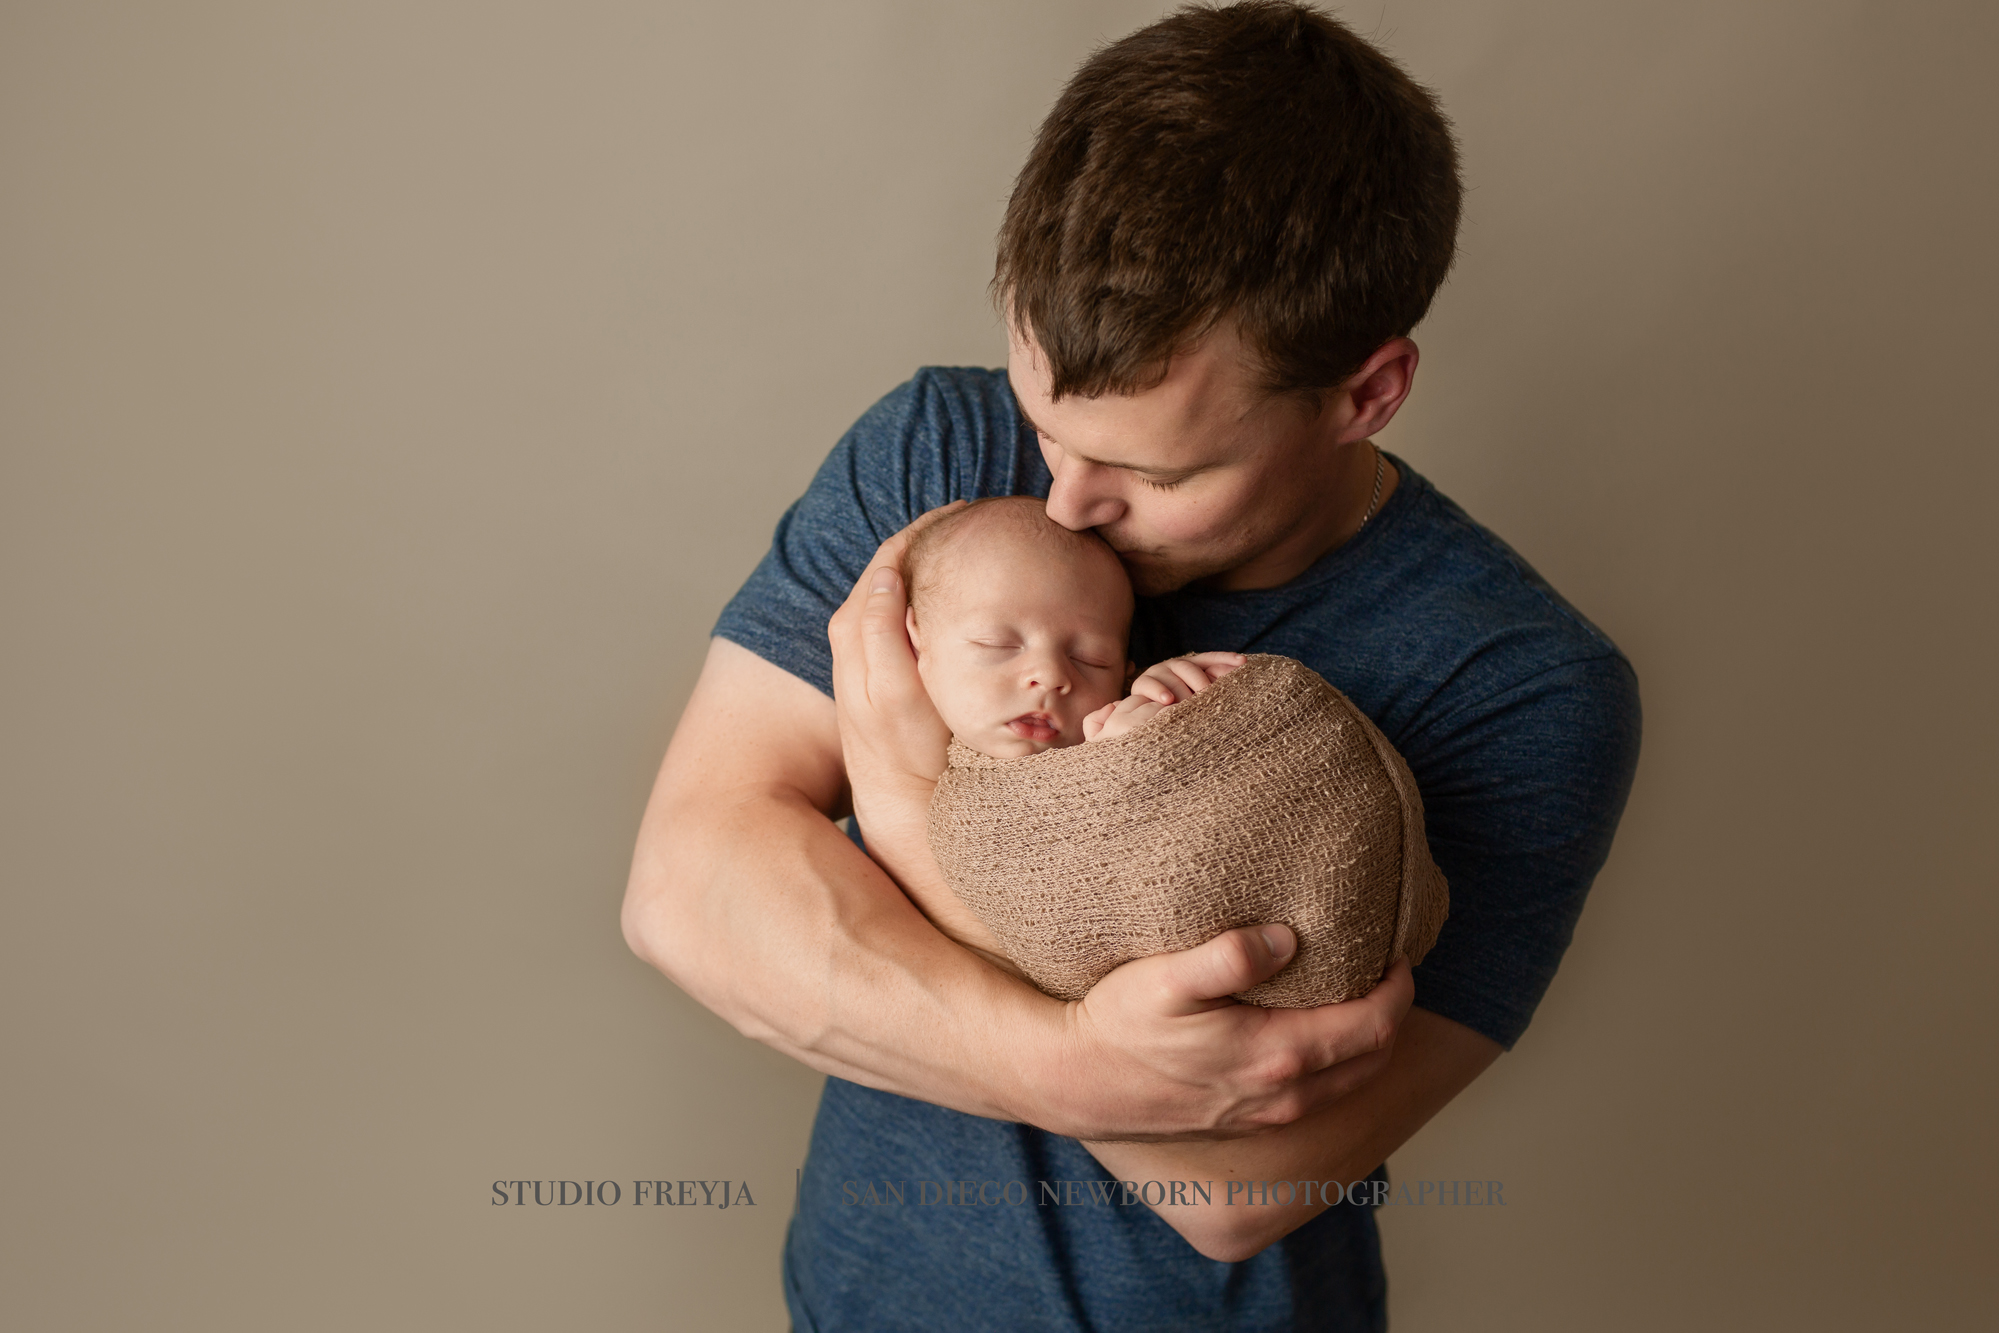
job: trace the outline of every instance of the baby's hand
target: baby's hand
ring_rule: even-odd
[[[1134,680],[1130,692],[1165,706],[1193,697],[1217,679],[1242,665],[1245,660],[1243,654],[1231,652],[1204,652],[1168,659],[1150,668]]]
[[[1149,669],[1134,681],[1130,697],[1092,712],[1083,721],[1085,742],[1113,738],[1131,731],[1171,704],[1193,697],[1216,680],[1244,663],[1243,655],[1230,652],[1206,652],[1167,660]]]
[[[1085,717],[1083,724],[1085,742],[1116,737],[1130,731],[1163,709],[1163,705],[1135,694],[1125,699],[1105,706]]]

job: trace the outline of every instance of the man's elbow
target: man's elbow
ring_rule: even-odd
[[[653,896],[635,874],[627,888],[620,912],[620,925],[627,947],[643,961],[663,972],[669,971],[662,945],[661,933],[656,926],[657,914]]]
[[[620,912],[620,925],[625,941],[633,953],[698,999],[699,978],[693,975],[693,964],[700,951],[691,946],[692,924],[685,919],[687,885],[675,883],[674,866],[686,866],[690,861],[687,848],[674,846],[671,827],[667,820],[654,818],[642,831]]]
[[[1253,1258],[1274,1241],[1277,1237],[1257,1238],[1245,1236],[1228,1236],[1208,1240],[1194,1244],[1194,1248],[1208,1259],[1228,1263],[1239,1263]]]
[[[1290,1210],[1258,1209],[1219,1205],[1190,1211],[1184,1216],[1166,1218],[1198,1253],[1211,1260],[1234,1263],[1251,1259],[1308,1220],[1309,1216],[1292,1216]]]
[[[642,833],[620,912],[620,927],[629,949],[698,1003],[753,1040],[782,1047],[815,1041],[821,1029],[811,1021],[814,1012],[793,1002],[783,1011],[787,1021],[780,1028],[770,1013],[768,986],[759,986],[751,977],[741,944],[704,934],[705,924],[716,918],[703,906],[703,876],[691,867],[706,864],[709,850],[689,836],[699,829],[699,820],[676,814],[674,821],[650,824]]]

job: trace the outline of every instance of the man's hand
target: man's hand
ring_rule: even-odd
[[[1150,1091],[1174,1104],[1177,1114],[1197,1113],[1200,1123],[1148,1133],[1128,1129],[1078,1137],[1140,1141],[1191,1137],[1218,1138],[1248,1134],[1289,1122],[1350,1092],[1386,1067],[1398,1027],[1414,998],[1409,966],[1399,959],[1370,994],[1347,1003],[1310,1009],[1271,1009],[1241,1004],[1228,998],[1276,974],[1295,955],[1295,936],[1287,926],[1274,924],[1233,930],[1197,948],[1136,960],[1115,970],[1070,1009],[1070,1057],[1083,1077]],[[1121,1118],[1126,1125],[1143,1123],[1164,1109],[1132,1105]]]
[[[1226,1262],[1243,1261],[1312,1219],[1328,1205],[1320,1192],[1299,1190],[1288,1200],[1267,1190],[1274,1181],[1352,1182],[1368,1175],[1500,1055],[1498,1042],[1421,1008],[1411,1008],[1399,1034],[1387,1069],[1351,1094],[1287,1126],[1224,1141],[1135,1142],[1086,1142],[1085,1147],[1116,1180],[1213,1180],[1212,1201],[1153,1204],[1155,1213],[1206,1257]],[[1264,1184],[1262,1200],[1253,1192],[1231,1190],[1250,1181]]]
[[[1243,654],[1231,652],[1205,652],[1169,659],[1152,667],[1135,679],[1128,697],[1090,713],[1083,721],[1085,741],[1114,738],[1133,730],[1166,707],[1197,695],[1218,679],[1244,664]]]
[[[906,628],[907,594],[900,563],[912,537],[928,525],[965,506],[963,500],[929,511],[881,544],[848,597],[829,620],[828,633],[833,659],[833,682],[840,737],[854,813],[878,862],[907,887],[904,872],[924,877],[910,840],[923,841],[923,822],[931,790],[943,770],[950,733],[924,690]]]
[[[923,687],[906,629],[907,593],[901,563],[911,538],[926,526],[965,506],[961,500],[929,511],[883,543],[828,626],[837,719],[852,809],[872,857],[941,932],[1018,977],[992,931],[956,897],[937,871],[927,840],[928,805],[943,767],[950,734]]]

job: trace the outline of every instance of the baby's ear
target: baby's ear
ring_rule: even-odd
[[[1135,662],[1128,659],[1124,680],[1124,687],[1128,692],[1138,674],[1138,669]]]
[[[920,634],[916,616],[913,607],[907,607],[905,613],[905,628],[913,650],[920,656],[921,651],[920,642]]]

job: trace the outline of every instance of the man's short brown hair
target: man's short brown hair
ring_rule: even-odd
[[[1254,0],[1221,8],[1189,7],[1099,50],[1077,71],[1044,123],[1011,197],[1000,235],[994,291],[1018,330],[1033,334],[1052,372],[1052,397],[1134,392],[1164,377],[1167,360],[1225,318],[1232,318],[1274,393],[1336,387],[1387,339],[1409,332],[1425,313],[1453,258],[1460,203],[1455,144],[1435,98],[1374,47],[1323,13],[1299,4]]]

